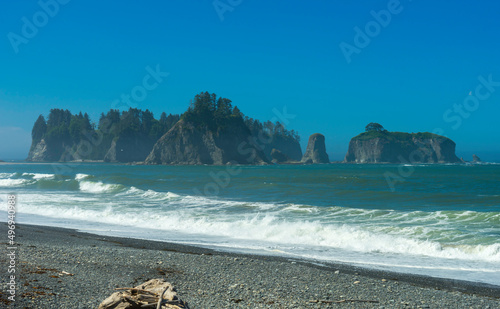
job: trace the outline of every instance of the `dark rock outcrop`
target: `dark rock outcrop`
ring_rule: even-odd
[[[436,134],[428,133],[419,133],[383,132],[370,131],[361,134],[351,139],[347,153],[344,162],[349,163],[454,163],[462,162],[455,154],[455,150],[456,144],[450,139]]]
[[[249,129],[241,122],[238,124],[234,124],[221,130],[213,131],[205,127],[199,128],[192,123],[184,120],[181,120],[154,145],[153,149],[145,161],[146,164],[162,164],[193,165],[206,164],[211,165],[238,164],[259,164],[268,163],[266,156],[253,142]]]
[[[329,157],[326,152],[325,139],[324,135],[317,133],[310,136],[306,152],[303,157],[301,161],[306,164],[313,163],[315,164],[320,163],[330,163]]]
[[[293,161],[300,161],[302,158],[302,151],[300,143],[300,136],[293,130],[288,130],[284,125],[277,121],[276,123],[269,121],[262,123],[258,120],[251,118],[245,117],[244,121],[246,125],[250,130],[252,136],[256,142],[270,161],[272,160],[271,153],[274,149],[278,150],[287,156]]]
[[[273,136],[271,141],[268,145],[264,145],[264,149],[263,150],[270,160],[273,160],[272,152],[276,149],[286,156],[288,157],[287,161],[300,161],[303,156],[301,147],[299,142],[295,139],[287,137],[281,136]]]
[[[146,136],[123,136],[113,140],[109,149],[104,158],[104,162],[135,162],[144,161],[147,157],[151,151],[155,143],[155,142]]]
[[[285,154],[279,150],[275,149],[274,148],[271,152],[271,158],[273,163],[284,163],[290,161],[290,158]]]
[[[480,158],[475,154],[473,154],[473,163],[478,163],[482,162]]]

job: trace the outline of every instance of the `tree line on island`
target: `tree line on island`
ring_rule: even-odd
[[[85,160],[100,160],[115,161],[111,156],[110,148],[119,141],[135,139],[142,146],[153,143],[165,133],[179,120],[180,116],[162,113],[159,120],[155,119],[152,112],[148,110],[143,111],[132,107],[128,111],[110,110],[106,114],[102,113],[97,126],[90,119],[87,113],[72,114],[69,110],[51,109],[46,121],[43,115],[39,116],[34,125],[32,132],[32,145],[28,159],[34,161],[62,161]]]
[[[381,124],[372,122],[367,125],[364,132],[352,138],[349,144],[348,151],[343,162],[350,163],[393,163],[402,164],[425,163],[458,163],[462,161],[455,155],[456,144],[449,138],[432,133],[426,132],[415,133],[395,132],[388,132]]]
[[[142,162],[146,164],[200,164],[215,165],[230,164],[307,163],[330,163],[329,157],[326,152],[325,137],[318,133],[311,135],[304,156],[302,154],[299,134],[293,130],[289,130],[281,123],[268,121],[262,122],[244,115],[238,107],[233,105],[231,100],[205,92],[196,95],[183,115],[162,113],[157,120],[151,111],[131,108],[127,111],[110,110],[106,113],[102,113],[97,124],[92,122],[87,113],[72,114],[69,110],[52,109],[46,119],[40,114],[33,127],[32,134],[32,144],[27,161],[66,161],[91,160],[111,162]],[[388,132],[381,124],[372,122],[367,125],[364,132],[352,138],[344,162],[349,163],[452,163],[465,162],[455,156],[455,143],[448,138],[428,132],[418,133]]]
[[[262,123],[243,114],[229,99],[216,96],[207,92],[202,92],[196,96],[185,113],[181,115],[162,113],[159,119],[156,119],[151,111],[131,108],[127,111],[122,111],[111,109],[106,113],[102,113],[97,124],[91,121],[87,113],[72,114],[69,110],[57,109],[51,109],[46,121],[44,115],[39,116],[32,129],[32,144],[28,157],[28,161],[63,161],[90,160],[114,162],[134,162],[145,161],[157,142],[172,129],[182,130],[189,125],[199,133],[209,133],[217,137],[237,128],[242,128],[250,144],[262,153],[261,158],[264,162],[272,162],[271,154],[274,148],[285,154],[289,160],[300,160],[302,156],[300,148],[300,136],[294,131],[289,131],[279,122],[273,123],[269,121]],[[222,152],[228,152],[223,140],[217,139],[214,145],[205,145],[209,148],[218,148]],[[263,135],[266,142],[259,145],[251,140],[263,139]],[[187,143],[194,143],[198,141],[189,141],[190,136],[184,135]],[[253,159],[248,162],[235,162],[253,164]],[[194,163],[205,164],[203,160]],[[219,162],[224,164],[228,162]]]
[[[182,115],[182,119],[196,123],[199,128],[204,126],[213,131],[218,130],[223,130],[228,126],[243,119],[245,124],[251,132],[253,136],[264,133],[268,137],[288,139],[292,141],[300,142],[300,137],[298,133],[293,130],[287,130],[284,125],[277,121],[274,123],[270,121],[266,121],[262,123],[258,120],[244,115],[237,106],[232,107],[232,101],[228,99],[219,97],[217,100],[216,95],[206,92],[197,95],[186,112]]]

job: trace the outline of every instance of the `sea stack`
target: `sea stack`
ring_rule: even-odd
[[[380,126],[381,129],[371,129],[369,124],[366,131],[351,139],[348,151],[345,157],[344,163],[393,163],[397,164],[406,163],[458,163],[462,162],[455,154],[455,150],[456,144],[449,138],[428,132],[418,133],[390,132],[384,129]]]
[[[302,159],[302,163],[310,164],[325,163],[330,163],[329,157],[326,152],[325,139],[324,135],[317,133],[310,136],[306,152]]]
[[[482,162],[480,158],[475,154],[473,154],[473,163],[478,163]]]

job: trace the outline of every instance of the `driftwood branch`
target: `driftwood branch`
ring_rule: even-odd
[[[187,307],[183,307],[183,302],[178,300],[173,301],[163,300],[161,301],[161,305],[165,305],[169,307],[167,308],[189,308]],[[145,308],[153,308],[157,306],[157,304],[147,304],[140,307]]]
[[[134,288],[117,288],[114,290],[119,291],[128,291],[142,293],[149,294],[156,297],[159,297],[158,294],[152,292],[147,290],[145,290]]]
[[[189,309],[188,304],[179,299],[173,286],[169,283],[161,279],[154,279],[133,288],[119,288],[114,290],[118,291],[112,295],[100,304],[99,309],[130,309],[134,308],[179,309]]]
[[[162,305],[163,298],[165,294],[169,288],[168,286],[167,288],[165,288],[160,297],[157,304],[157,308],[155,309],[161,309],[161,305]]]

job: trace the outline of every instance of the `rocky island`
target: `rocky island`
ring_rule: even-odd
[[[309,164],[323,164],[330,163],[329,157],[326,151],[325,138],[321,133],[316,133],[310,136],[306,152],[302,159],[302,163]]]
[[[351,139],[344,162],[349,163],[393,163],[397,164],[406,163],[458,163],[462,161],[455,154],[455,149],[456,145],[451,139],[435,134],[426,132],[420,133],[389,132],[383,128],[380,124],[375,123],[371,123],[366,126],[365,132]]]
[[[61,109],[51,109],[47,120],[40,114],[32,129],[32,142],[27,161],[42,162],[96,161],[129,163],[134,162],[143,162],[147,164],[174,164],[185,165],[206,164],[210,165],[237,164],[266,164],[272,161],[278,152],[284,155],[279,159],[297,161],[301,159],[300,137],[295,131],[286,129],[281,123],[261,122],[245,116],[237,107],[233,107],[231,100],[203,91],[195,97],[187,111],[182,116],[162,113],[160,119],[155,119],[151,111],[131,108],[127,111],[110,110],[107,114],[102,113],[98,125],[92,123],[88,114],[81,113],[73,115],[70,111]]]
[[[142,111],[131,107],[128,111],[111,110],[106,114],[102,113],[99,121],[98,128],[91,121],[87,113],[71,114],[70,110],[56,109],[51,109],[47,122],[41,114],[37,119],[32,130],[32,144],[26,161],[43,162],[94,161],[121,162],[143,161],[150,152],[156,140],[164,134],[179,120],[181,116],[163,113],[159,120],[154,119],[153,113],[148,110]]]
[[[131,163],[185,165],[266,164],[320,164],[331,163],[326,150],[324,135],[317,133],[310,136],[306,151],[303,157],[300,142],[300,136],[293,130],[288,130],[279,122],[261,122],[245,116],[229,99],[216,96],[207,92],[203,92],[195,96],[187,111],[181,115],[177,115],[162,113],[159,119],[155,119],[151,111],[131,108],[127,111],[110,110],[107,114],[102,113],[97,125],[91,121],[87,113],[72,114],[68,110],[52,109],[47,120],[40,114],[32,129],[32,142],[27,161],[43,162],[95,161]],[[428,132],[418,133],[388,132],[378,123],[369,123],[364,132],[351,139],[344,163],[457,163],[464,162],[455,155],[455,143],[449,138]],[[476,155],[473,162],[481,162]]]
[[[199,164],[219,165],[228,164],[260,164],[269,162],[266,156],[253,140],[250,129],[245,124],[242,114],[237,107],[232,107],[230,99],[219,98],[206,92],[196,96],[192,105],[171,130],[161,137],[145,160],[145,164],[184,164],[188,165]]]

